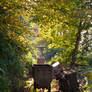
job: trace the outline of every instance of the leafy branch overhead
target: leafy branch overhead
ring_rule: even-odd
[[[92,19],[91,15],[92,15],[89,10],[88,8],[87,10],[86,1],[85,3],[81,0],[53,0],[55,1],[51,0],[48,1],[44,0],[45,1],[41,0],[37,1],[33,0],[34,7],[32,9],[31,16],[30,16],[32,20],[31,19],[31,23],[32,21],[39,25],[40,29],[39,30],[38,41],[39,39],[41,40],[47,42],[49,48],[53,48],[51,47],[58,48],[56,47],[66,48],[66,51],[64,52],[65,57],[69,57],[72,58],[68,61],[72,61],[74,62],[77,60],[75,59],[73,60],[74,56],[75,58],[78,53],[79,47],[79,46],[83,46],[80,43],[80,42],[83,38],[81,36],[84,31],[85,30],[89,30],[92,25],[91,23]],[[81,26],[80,24],[81,22]],[[45,43],[44,45],[46,45]],[[74,53],[75,51],[75,55]]]

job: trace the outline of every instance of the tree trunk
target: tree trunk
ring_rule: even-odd
[[[77,57],[79,44],[81,39],[82,26],[82,22],[80,22],[78,30],[78,34],[77,32],[76,37],[75,47],[72,54],[72,59],[71,63],[70,68],[73,68],[75,64]]]
[[[66,92],[81,92],[79,90],[79,86],[77,80],[77,73],[76,72],[72,72],[74,73],[66,74],[65,76],[68,83],[68,91]]]
[[[69,74],[65,74],[65,77],[60,79],[59,80],[59,92],[61,91],[62,92],[80,92],[79,87],[77,80],[77,73],[75,72]]]

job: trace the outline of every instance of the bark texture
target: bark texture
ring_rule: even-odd
[[[82,26],[82,22],[80,22],[78,30],[78,33],[76,35],[75,47],[72,54],[72,59],[71,63],[70,68],[73,68],[75,64],[77,57],[79,44],[81,39],[81,35],[82,29],[81,30]]]

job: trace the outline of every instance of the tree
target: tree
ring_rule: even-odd
[[[34,7],[32,9],[32,17],[31,15],[32,20],[30,21],[32,21],[39,25],[40,28],[39,33],[39,38],[37,39],[44,39],[49,44],[47,44],[49,48],[53,48],[51,47],[58,48],[56,47],[66,48],[66,50],[61,56],[63,61],[67,62],[65,61],[71,62],[71,68],[75,63],[76,61],[79,48],[81,39],[81,35],[82,31],[83,31],[89,28],[89,27],[91,20],[89,20],[88,15],[88,10],[84,5],[86,4],[79,0],[69,0],[65,1],[61,0],[57,1],[58,0],[51,1],[53,0],[46,1],[40,0],[38,1],[34,1]]]
[[[12,92],[16,91],[17,90],[22,86],[23,86],[24,71],[26,67],[25,68],[24,56],[29,52],[32,47],[30,40],[26,37],[31,36],[32,36],[32,32],[30,30],[31,27],[28,25],[27,25],[28,13],[29,8],[30,8],[27,0],[9,0],[4,0],[1,2],[0,0],[0,74],[0,91],[4,92],[8,92],[9,89],[13,90]]]

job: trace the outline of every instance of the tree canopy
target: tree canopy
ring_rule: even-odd
[[[62,60],[63,61],[75,62],[76,60],[76,56],[80,47],[78,46],[82,46],[84,45],[80,44],[80,41],[83,40],[84,37],[85,39],[84,34],[81,38],[82,32],[89,30],[89,29],[91,26],[91,17],[88,16],[91,16],[91,13],[89,14],[87,7],[86,7],[84,2],[80,0],[58,0],[60,1],[55,0],[43,1],[44,0],[36,1],[34,0],[34,7],[32,8],[31,19],[32,17],[31,23],[32,21],[39,25],[40,29],[39,30],[38,40],[40,39],[45,41],[45,43],[47,42],[49,48],[59,48],[57,47],[65,48],[66,50],[62,55],[61,57],[63,57]],[[85,44],[87,44],[86,42]]]
[[[26,37],[31,37],[32,35],[31,27],[28,24],[28,20],[27,22],[28,17],[28,13],[29,9],[28,1],[22,0],[23,1],[19,0],[2,0],[4,1],[0,1],[0,91],[4,92],[8,92],[8,88],[10,88],[12,89],[16,84],[19,88],[19,83],[18,85],[15,83],[18,83],[23,79],[25,67],[25,55],[29,52],[32,47],[31,41]]]

